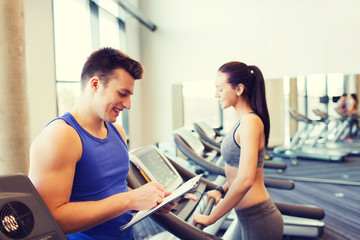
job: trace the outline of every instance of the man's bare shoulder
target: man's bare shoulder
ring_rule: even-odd
[[[44,160],[48,159],[53,161],[59,159],[70,159],[71,161],[75,160],[78,161],[81,155],[82,147],[80,138],[75,129],[62,120],[55,120],[45,127],[39,135],[33,142],[30,149],[30,161]]]
[[[127,141],[126,134],[125,130],[124,129],[120,124],[114,123],[113,124],[118,131],[122,137],[125,143]]]
[[[41,133],[37,136],[32,145],[36,144],[39,142],[58,142],[74,140],[78,138],[80,138],[79,137],[75,129],[66,123],[65,121],[59,119],[52,122],[43,129]]]

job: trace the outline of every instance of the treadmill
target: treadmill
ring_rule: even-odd
[[[328,130],[328,125],[331,121],[329,115],[319,109],[313,109],[313,111],[316,115],[320,117],[320,121],[323,125],[321,129],[318,134],[310,145],[312,147],[324,148],[329,149],[336,149],[340,151],[348,152],[352,155],[356,156],[360,156],[360,142],[349,142],[337,141],[338,136],[342,135],[345,129],[349,129],[351,119],[347,118],[335,119],[342,122],[338,127],[336,125],[333,127],[338,129],[332,129],[334,128]],[[329,135],[335,131],[333,130],[337,130],[337,131],[333,140],[328,139]]]
[[[359,120],[360,116],[358,115],[352,115],[350,116],[345,113],[343,109],[337,108],[336,107],[335,111],[339,114],[342,123],[340,124],[339,129],[334,138],[332,141],[333,142],[341,142],[345,140],[350,134],[350,130],[351,120],[354,119],[354,118]],[[360,139],[357,137],[353,138],[351,138],[351,143],[360,143]]]
[[[303,127],[298,129],[298,130],[292,139],[289,146],[281,146],[273,148],[273,155],[281,157],[288,157],[293,158],[293,157],[312,160],[319,160],[339,162],[344,161],[344,159],[350,155],[350,152],[340,151],[333,149],[327,149],[305,146],[305,143],[308,139],[316,124],[316,120],[312,120],[304,116],[297,112],[296,108],[290,108],[289,111],[290,116],[297,121],[304,123]]]
[[[168,191],[169,190],[179,187],[186,181],[196,176],[196,174],[190,172],[175,162],[164,155],[154,146],[150,145],[130,151],[130,166],[129,173],[127,178],[128,186],[134,189],[139,187],[145,184],[149,181],[155,181],[164,185]],[[176,204],[171,212],[164,214],[155,214],[149,215],[152,219],[169,232],[181,239],[197,240],[198,239],[214,239],[219,240],[221,238],[203,231],[198,227],[193,226],[191,219],[191,217],[197,208],[201,200],[205,196],[206,199],[206,191],[214,189],[217,185],[203,178],[202,178],[196,188],[190,192],[191,197],[184,196],[179,198],[175,201]]]
[[[284,235],[290,236],[311,237],[318,237],[323,234],[324,224],[321,220],[324,218],[324,211],[320,208],[315,207],[316,210],[314,215],[313,208],[306,206],[288,204],[276,202],[278,208],[283,215],[284,223]],[[189,129],[181,128],[173,132],[175,143],[182,153],[191,160],[202,165],[207,170],[211,171],[214,167],[212,163],[203,158],[192,149],[193,142],[199,141]],[[264,178],[264,182],[266,187],[288,190],[292,190],[295,184],[291,181],[278,181],[278,179]],[[286,170],[286,163],[274,163],[265,161],[264,168],[281,169]],[[206,153],[206,148],[211,149],[209,146],[204,146],[204,150]],[[230,228],[235,223],[231,223],[228,228]],[[194,139],[188,139],[191,135]],[[236,221],[236,217],[232,219]],[[198,147],[199,152],[201,148]],[[202,143],[206,145],[203,141]]]
[[[221,145],[221,143],[225,135],[221,133],[217,130],[212,128],[204,121],[196,121],[198,122],[193,122],[194,129],[200,138],[201,141],[209,144],[217,148],[218,149],[220,149]],[[274,157],[268,153],[266,153],[265,158],[266,160],[270,160]]]
[[[164,155],[155,146],[149,145],[130,151],[130,157],[131,163],[127,180],[129,187],[134,189],[146,184],[148,180],[156,181],[160,183],[167,182],[166,185],[170,185],[174,182],[182,183],[196,176],[196,175],[180,165],[172,159]],[[190,198],[185,196],[176,200],[173,210],[166,214],[153,214],[149,216],[167,231],[177,238],[190,240],[207,239],[221,239],[227,235],[231,235],[231,226],[222,236],[220,232],[213,231],[213,234],[201,230],[202,226],[196,227],[192,225],[192,217],[194,213],[198,212],[199,203],[204,196],[206,197],[206,191],[214,189],[217,185],[203,178],[202,178],[196,189],[191,192],[194,196]],[[298,233],[302,233],[301,236],[318,237],[322,235],[324,227],[324,223],[320,221],[325,215],[324,210],[318,207],[312,206],[304,206],[300,205],[274,202],[284,217],[284,235],[294,236],[298,236]],[[205,206],[206,212],[210,212],[211,206]],[[144,178],[144,172],[148,175]],[[139,166],[142,167],[140,173]],[[292,218],[291,222],[288,218]],[[139,161],[142,162],[140,166]]]
[[[203,141],[194,135],[191,131],[186,128],[182,127],[174,131],[173,134],[174,140],[177,147],[184,156],[191,162],[202,167],[211,174],[215,174],[225,176],[224,166],[225,164],[222,157],[219,149]],[[274,179],[265,178],[265,184],[270,187],[271,186],[286,189],[293,189],[293,183],[286,181],[285,182]],[[264,161],[264,168],[272,169],[276,170],[280,172],[285,170],[287,167],[286,163],[280,162]]]
[[[198,121],[193,123],[195,131],[197,132],[201,139],[214,146],[218,148],[220,148],[222,140],[223,140],[224,136],[223,134],[222,134],[218,131],[212,128],[204,121]]]

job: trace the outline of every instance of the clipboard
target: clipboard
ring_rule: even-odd
[[[146,217],[152,214],[166,205],[171,202],[174,201],[192,190],[198,185],[200,181],[204,174],[200,174],[190,179],[175,190],[172,193],[172,194],[164,198],[162,203],[158,204],[156,207],[146,210],[142,210],[136,213],[130,222],[120,227],[120,231],[123,231],[129,228]]]

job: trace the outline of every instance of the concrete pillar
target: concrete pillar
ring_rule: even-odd
[[[290,78],[290,89],[289,98],[290,96],[289,102],[289,106],[287,107],[295,107],[297,110],[298,108],[298,94],[297,83],[297,79],[295,78]],[[290,117],[288,112],[286,112],[286,116],[290,119],[290,138],[292,138],[295,134],[298,129],[298,122],[293,119]]]
[[[28,103],[26,86],[25,51],[24,28],[24,8],[22,0],[2,0],[0,3],[0,92],[0,175],[15,173],[23,173],[27,174],[28,170],[29,160],[28,154],[29,150]]]

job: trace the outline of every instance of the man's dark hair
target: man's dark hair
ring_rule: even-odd
[[[143,67],[139,62],[134,60],[119,50],[107,47],[98,50],[92,53],[88,58],[83,67],[81,78],[81,88],[83,89],[90,78],[96,76],[100,78],[105,86],[106,86],[113,73],[114,70],[119,69],[123,69],[129,73],[135,80],[142,78],[143,71]]]

